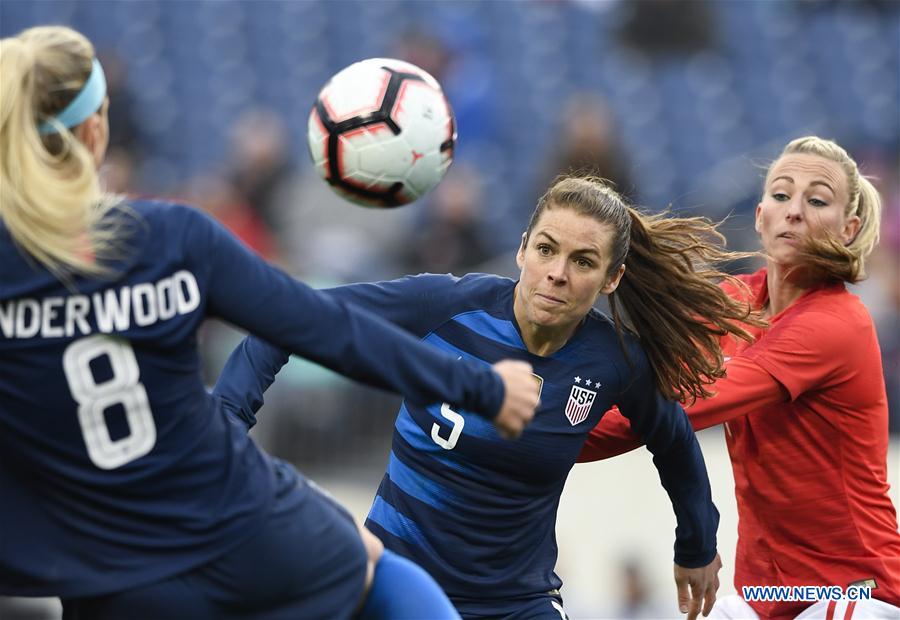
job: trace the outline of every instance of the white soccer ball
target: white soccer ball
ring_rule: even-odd
[[[320,92],[310,115],[308,126],[308,147],[317,172],[340,196],[363,206],[377,208],[396,207],[417,200],[437,185],[451,164],[456,137],[456,126],[454,116],[438,82],[429,74],[413,64],[393,59],[374,58],[354,63],[333,76]]]

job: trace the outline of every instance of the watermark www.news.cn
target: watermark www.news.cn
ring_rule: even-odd
[[[867,586],[848,586],[846,589],[836,586],[742,586],[742,596],[746,601],[769,602],[798,602],[839,601],[843,600],[858,601],[871,599],[871,588]]]

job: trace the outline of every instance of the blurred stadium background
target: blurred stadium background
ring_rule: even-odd
[[[104,175],[110,190],[183,199],[213,213],[258,252],[316,286],[386,278],[423,271],[514,273],[513,251],[538,194],[558,172],[586,168],[609,178],[642,207],[729,218],[725,228],[733,248],[755,248],[752,218],[765,166],[790,138],[812,133],[839,140],[860,161],[886,199],[881,246],[872,260],[870,279],[856,288],[876,320],[882,344],[893,431],[890,471],[894,504],[900,506],[900,85],[900,3],[896,0],[722,0],[411,2],[398,0],[294,1],[1,1],[0,32],[4,38],[34,24],[63,23],[81,30],[94,42],[107,69],[111,100],[112,145]],[[398,57],[418,64],[440,79],[458,117],[459,141],[454,167],[435,193],[413,206],[390,212],[367,211],[337,199],[313,173],[306,149],[306,119],[317,92],[332,73],[357,60],[377,56]],[[563,499],[558,525],[563,593],[571,617],[676,617],[670,560],[675,520],[646,452],[640,451],[605,463],[575,467]],[[386,462],[397,397],[359,387],[296,359],[273,386],[256,433],[259,442],[318,480],[363,517]],[[720,432],[713,430],[700,434],[722,520],[723,594],[730,593],[736,522],[730,465]],[[203,339],[210,382],[241,335],[224,325],[208,324]],[[59,611],[0,600],[0,617],[55,617]]]

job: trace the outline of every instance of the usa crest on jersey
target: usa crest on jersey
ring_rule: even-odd
[[[568,399],[565,411],[566,416],[572,425],[574,426],[584,421],[588,416],[597,393],[596,391],[587,389],[578,385],[573,385]]]

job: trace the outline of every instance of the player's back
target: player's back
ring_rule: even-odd
[[[0,482],[0,592],[42,595],[83,596],[122,589],[199,565],[244,539],[261,520],[273,492],[268,460],[241,431],[229,424],[203,386],[195,336],[207,310],[208,267],[201,258],[215,249],[203,247],[204,236],[195,234],[200,216],[190,208],[137,201],[116,216],[128,237],[110,280],[75,278],[68,287],[18,251],[4,227],[0,226]]]

